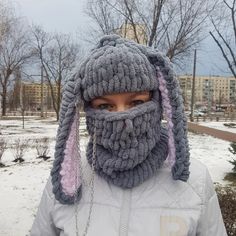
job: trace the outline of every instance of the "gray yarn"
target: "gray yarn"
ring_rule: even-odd
[[[85,109],[86,113],[87,127],[90,137],[93,136],[94,128],[96,124],[96,156],[95,171],[109,182],[120,187],[127,188],[131,188],[140,184],[155,174],[157,170],[162,166],[167,156],[167,143],[168,137],[165,129],[160,127],[160,115],[158,103],[154,101],[150,101],[123,112],[111,112],[104,110],[100,110],[89,108]],[[87,148],[87,155],[88,161],[92,166],[92,154],[93,140],[91,138],[88,145]]]
[[[171,102],[173,116],[172,121],[174,125],[173,131],[174,133],[176,152],[176,161],[172,169],[172,173],[173,179],[178,180],[187,181],[190,173],[189,170],[190,161],[189,160],[190,156],[188,140],[187,135],[187,120],[184,112],[183,99],[181,93],[180,87],[175,74],[171,65],[168,59],[158,52],[154,53],[149,53],[149,59],[152,64],[158,66],[161,70],[166,82],[167,88],[169,92],[169,98]]]
[[[156,90],[158,86],[158,82],[153,72],[153,68],[148,59],[137,47],[135,49],[124,43],[125,41],[118,36],[113,36],[115,40],[106,42],[106,40],[100,44],[103,49],[99,48],[93,51],[86,61],[80,66],[80,77],[83,78],[82,83],[83,97],[85,101],[90,101],[96,97],[111,93],[134,92]]]
[[[67,196],[62,190],[60,171],[64,156],[65,145],[70,133],[71,126],[75,116],[75,106],[76,102],[85,103],[85,108],[88,108],[89,103],[93,98],[107,94],[114,93],[144,91],[152,91],[153,97],[151,103],[156,102],[156,127],[153,127],[154,132],[148,154],[137,160],[134,157],[132,164],[123,165],[125,164],[117,165],[118,160],[114,162],[114,157],[118,157],[122,159],[121,151],[112,151],[111,148],[116,146],[111,143],[107,144],[101,140],[101,129],[108,126],[102,124],[101,120],[107,120],[107,115],[102,117],[103,110],[101,116],[87,111],[88,132],[93,133],[93,124],[97,124],[98,128],[97,141],[97,152],[96,171],[108,181],[119,186],[126,187],[131,187],[136,185],[155,174],[162,165],[163,161],[166,157],[167,150],[166,141],[166,132],[161,128],[160,119],[163,109],[161,106],[163,100],[159,90],[159,84],[157,79],[158,73],[162,74],[165,80],[172,109],[172,118],[175,147],[176,149],[176,161],[172,169],[172,175],[175,180],[180,180],[187,181],[189,174],[189,150],[187,136],[187,124],[184,112],[183,104],[178,83],[172,67],[167,57],[156,50],[150,48],[122,38],[116,35],[109,35],[103,37],[97,46],[79,67],[78,74],[69,81],[63,93],[55,151],[55,159],[51,173],[53,187],[53,191],[57,200],[64,204],[73,204],[75,197]],[[131,124],[136,128],[132,131],[141,139],[138,141],[146,139],[137,135],[138,125],[135,126],[134,117],[127,117],[127,126]],[[128,179],[131,178],[131,173],[137,173],[136,177],[142,172],[146,174],[138,181],[133,177],[133,184],[129,183]],[[131,158],[132,154],[130,141],[129,136],[124,135],[130,148],[126,150],[126,157]],[[113,120],[114,127],[119,130],[122,122],[121,116],[118,120]],[[91,162],[91,141],[87,150],[87,157],[89,162]],[[108,159],[112,159],[110,167],[103,168],[102,161],[105,160],[109,163]],[[111,136],[115,144],[115,136],[120,133],[115,129]],[[81,185],[78,190],[76,199],[81,198]],[[107,159],[100,156],[104,152],[109,152]],[[145,114],[139,122],[145,120]],[[111,178],[115,174],[117,178]],[[103,147],[104,143],[108,149]],[[147,111],[146,116],[151,111]],[[98,123],[95,122],[95,116]],[[124,176],[128,176],[125,180]]]
[[[55,198],[63,204],[74,204],[74,197],[69,196],[65,194],[62,190],[61,181],[61,176],[59,173],[61,169],[61,165],[64,159],[66,142],[68,138],[73,118],[75,115],[75,104],[77,100],[77,91],[74,86],[75,82],[75,76],[68,81],[65,89],[63,94],[61,107],[60,112],[59,126],[57,132],[57,137],[54,156],[55,158],[51,172],[51,181],[53,186],[52,190],[55,196]],[[76,197],[79,201],[82,196],[82,186],[77,190]]]

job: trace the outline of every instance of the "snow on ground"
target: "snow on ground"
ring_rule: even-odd
[[[230,150],[228,150],[230,142],[218,139],[211,136],[198,134],[189,133],[188,138],[189,136],[189,141],[191,157],[193,157],[197,159],[203,163],[207,166],[212,178],[214,182],[224,183],[223,178],[226,173],[231,171],[232,167],[232,166],[228,161],[228,160],[232,160],[233,154],[228,151]]]
[[[204,121],[206,122],[201,121],[203,122],[198,122],[197,124],[208,127],[217,129],[230,132],[235,133],[236,133],[236,127],[234,128],[231,127],[231,128],[224,125],[225,124],[234,123],[236,122],[226,122],[218,121],[220,122],[212,121]]]
[[[0,199],[0,236],[22,236],[29,235],[29,231],[33,222],[41,196],[52,166],[52,158],[45,161],[36,158],[36,152],[35,148],[29,148],[24,156],[25,162],[18,164],[12,163],[13,157],[11,149],[15,139],[20,138],[24,138],[33,140],[37,138],[49,137],[51,142],[49,155],[53,157],[57,124],[53,119],[42,120],[31,117],[25,121],[25,129],[22,129],[22,120],[0,120],[0,138],[4,138],[10,143],[9,148],[3,155],[2,162],[9,166],[4,168],[0,168],[0,184],[1,188]],[[205,135],[194,134],[190,133],[189,140],[191,151],[191,157],[197,158],[207,166],[214,182],[219,182],[223,183],[224,174],[231,171],[232,166],[226,161],[231,159],[232,155],[228,150],[229,142],[218,139]],[[84,153],[88,138],[85,134],[85,123],[82,119],[80,130],[82,135],[81,142],[82,153]]]
[[[25,138],[29,137],[33,138],[46,136],[47,137],[54,138],[57,125],[57,123],[54,118],[49,118],[46,120],[42,120],[36,117],[32,117],[30,118],[26,118],[24,124],[24,130],[23,127],[23,123],[21,119],[13,120],[0,120],[0,128],[1,136],[6,138],[9,139],[17,137]]]
[[[39,201],[41,195],[49,172],[51,167],[51,161],[46,162],[25,163],[20,165],[11,166],[10,168],[2,168],[0,175],[1,180],[0,209],[0,235],[13,236],[22,236],[29,235],[28,232],[32,224],[34,217]]]

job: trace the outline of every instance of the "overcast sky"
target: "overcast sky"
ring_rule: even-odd
[[[22,15],[26,17],[30,23],[33,22],[37,24],[42,25],[46,30],[51,31],[58,31],[66,33],[75,33],[80,28],[84,28],[86,25],[86,21],[88,20],[86,16],[83,12],[85,5],[86,0],[15,0],[18,7],[17,11]]]
[[[88,16],[83,12],[86,4],[86,0],[13,0],[16,4],[19,14],[26,17],[29,23],[33,23],[38,24],[43,26],[45,30],[50,31],[56,31],[64,33],[70,33],[74,35],[74,36],[79,34],[86,29],[89,21]],[[228,75],[223,71],[226,71],[226,66],[217,47],[210,37],[203,43],[202,49],[198,51],[197,70],[197,75]],[[192,64],[190,59],[189,67],[182,73],[188,72],[192,72]]]

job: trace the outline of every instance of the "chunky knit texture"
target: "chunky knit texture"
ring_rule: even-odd
[[[92,136],[96,125],[96,154],[95,171],[109,182],[120,187],[127,188],[131,188],[140,184],[147,179],[153,176],[156,172],[163,164],[167,156],[168,147],[167,149],[168,138],[166,130],[161,127],[160,122],[160,109],[156,102],[150,101],[123,112],[111,112],[104,110],[100,110],[89,108],[85,110],[86,112],[87,128],[90,135]],[[87,157],[90,164],[92,165],[93,140],[91,139],[87,147]]]
[[[125,41],[118,36],[113,36],[114,40],[111,41],[109,37],[105,37],[103,41],[100,41],[99,47],[93,51],[86,61],[80,66],[80,77],[83,78],[82,83],[83,96],[85,101],[90,101],[94,98],[106,94],[128,92],[133,92],[155,90],[158,86],[158,82],[154,73],[153,72],[153,68],[148,59],[138,48],[129,41]]]
[[[75,152],[71,150],[76,141],[73,135],[76,116],[76,104],[84,103],[86,107],[88,131],[92,136],[96,125],[96,140],[97,148],[95,170],[108,181],[122,187],[132,187],[139,184],[156,173],[161,166],[168,153],[168,158],[172,171],[172,175],[175,180],[187,181],[189,174],[189,150],[187,136],[187,124],[184,112],[183,103],[178,83],[168,58],[156,50],[122,38],[116,35],[109,35],[103,37],[97,46],[81,64],[77,75],[68,82],[63,94],[55,154],[55,159],[51,173],[52,177],[53,191],[57,200],[64,204],[71,204],[81,196],[81,183],[73,185],[73,174],[66,174],[66,170],[74,170],[72,160],[80,159],[80,151]],[[112,113],[101,111],[96,112],[87,109],[90,101],[96,97],[108,94],[126,92],[135,92],[137,91],[152,91],[152,101],[133,108],[129,115],[125,112],[116,117]],[[163,112],[167,121],[167,128],[164,132],[160,120]],[[88,160],[91,164],[92,144],[90,140],[87,151]],[[135,173],[139,176],[139,182],[135,176],[129,183],[128,179]],[[78,180],[78,175],[74,179]]]

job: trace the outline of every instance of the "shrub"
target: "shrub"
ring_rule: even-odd
[[[0,139],[0,167],[4,167],[5,166],[2,162],[2,158],[3,154],[7,148],[7,143],[4,139]]]
[[[230,128],[236,128],[236,123],[224,123],[223,125]]]
[[[49,156],[47,156],[49,152],[49,138],[46,137],[41,139],[36,139],[35,141],[35,145],[37,152],[37,156],[38,154],[37,158],[41,158],[45,160],[46,160],[51,157]]]
[[[223,218],[227,232],[228,236],[235,236],[236,234],[236,220],[235,222],[236,216],[236,192],[235,188],[227,186],[225,187],[218,185],[217,187],[216,185],[216,190],[218,197],[221,210]]]
[[[13,162],[18,162],[20,163],[26,161],[23,158],[23,157],[25,153],[29,147],[29,140],[27,139],[23,139],[17,138],[19,139],[16,139],[13,150],[14,159]]]
[[[229,150],[232,154],[236,155],[236,142],[232,142],[231,144],[230,142],[230,146]],[[236,172],[236,159],[232,158],[233,159],[228,161],[233,165],[233,171]]]

